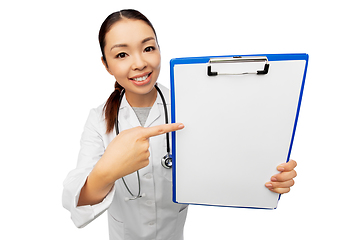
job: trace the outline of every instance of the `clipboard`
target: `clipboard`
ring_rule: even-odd
[[[266,209],[276,209],[280,195],[269,191],[264,184],[269,181],[271,176],[277,173],[276,167],[281,163],[289,161],[300,109],[309,57],[307,53],[300,54],[271,54],[232,56],[215,56],[184,58],[175,58],[170,61],[171,93],[171,122],[181,122],[186,126],[183,130],[172,133],[173,180],[173,199],[174,203]]]

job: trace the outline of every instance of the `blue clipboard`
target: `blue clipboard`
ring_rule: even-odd
[[[172,134],[173,180],[173,199],[174,203],[269,209],[276,209],[280,195],[270,191],[263,185],[277,172],[276,168],[280,163],[289,161],[300,109],[309,58],[308,54],[301,54],[273,54],[213,56],[185,58],[175,58],[170,61],[171,93],[171,122],[184,122],[185,128]]]

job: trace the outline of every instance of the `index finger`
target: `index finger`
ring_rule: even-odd
[[[151,137],[160,135],[166,133],[179,130],[184,128],[184,125],[181,123],[174,123],[170,124],[166,124],[150,127],[146,128],[145,127],[143,131],[143,135],[145,138],[149,138]]]

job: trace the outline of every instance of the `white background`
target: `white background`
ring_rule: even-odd
[[[214,55],[305,52],[310,55],[310,59],[301,111],[291,158],[298,161],[296,184],[290,193],[282,196],[278,209],[272,211],[194,206],[190,207],[185,230],[185,239],[248,239],[254,237],[265,239],[307,239],[312,238],[339,239],[339,149],[340,143],[339,84],[339,25],[340,21],[338,1],[325,0],[321,1],[215,1],[186,1],[182,0],[162,1],[93,1],[81,0],[37,1],[1,1],[0,10],[0,56],[1,60],[0,71],[0,109],[1,169],[0,173],[2,218],[0,239],[108,239],[106,213],[80,231],[73,225],[69,214],[61,205],[62,183],[68,172],[75,167],[82,130],[90,109],[97,106],[106,100],[113,89],[114,80],[105,70],[100,60],[101,54],[97,38],[100,25],[110,13],[125,8],[134,8],[141,11],[151,20],[157,32],[162,56],[162,70],[159,81],[169,87],[169,62],[170,58]]]

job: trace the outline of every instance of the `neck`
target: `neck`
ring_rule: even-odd
[[[139,94],[127,91],[125,92],[126,98],[131,107],[152,107],[157,97],[157,91],[154,87],[149,93],[143,94]]]

